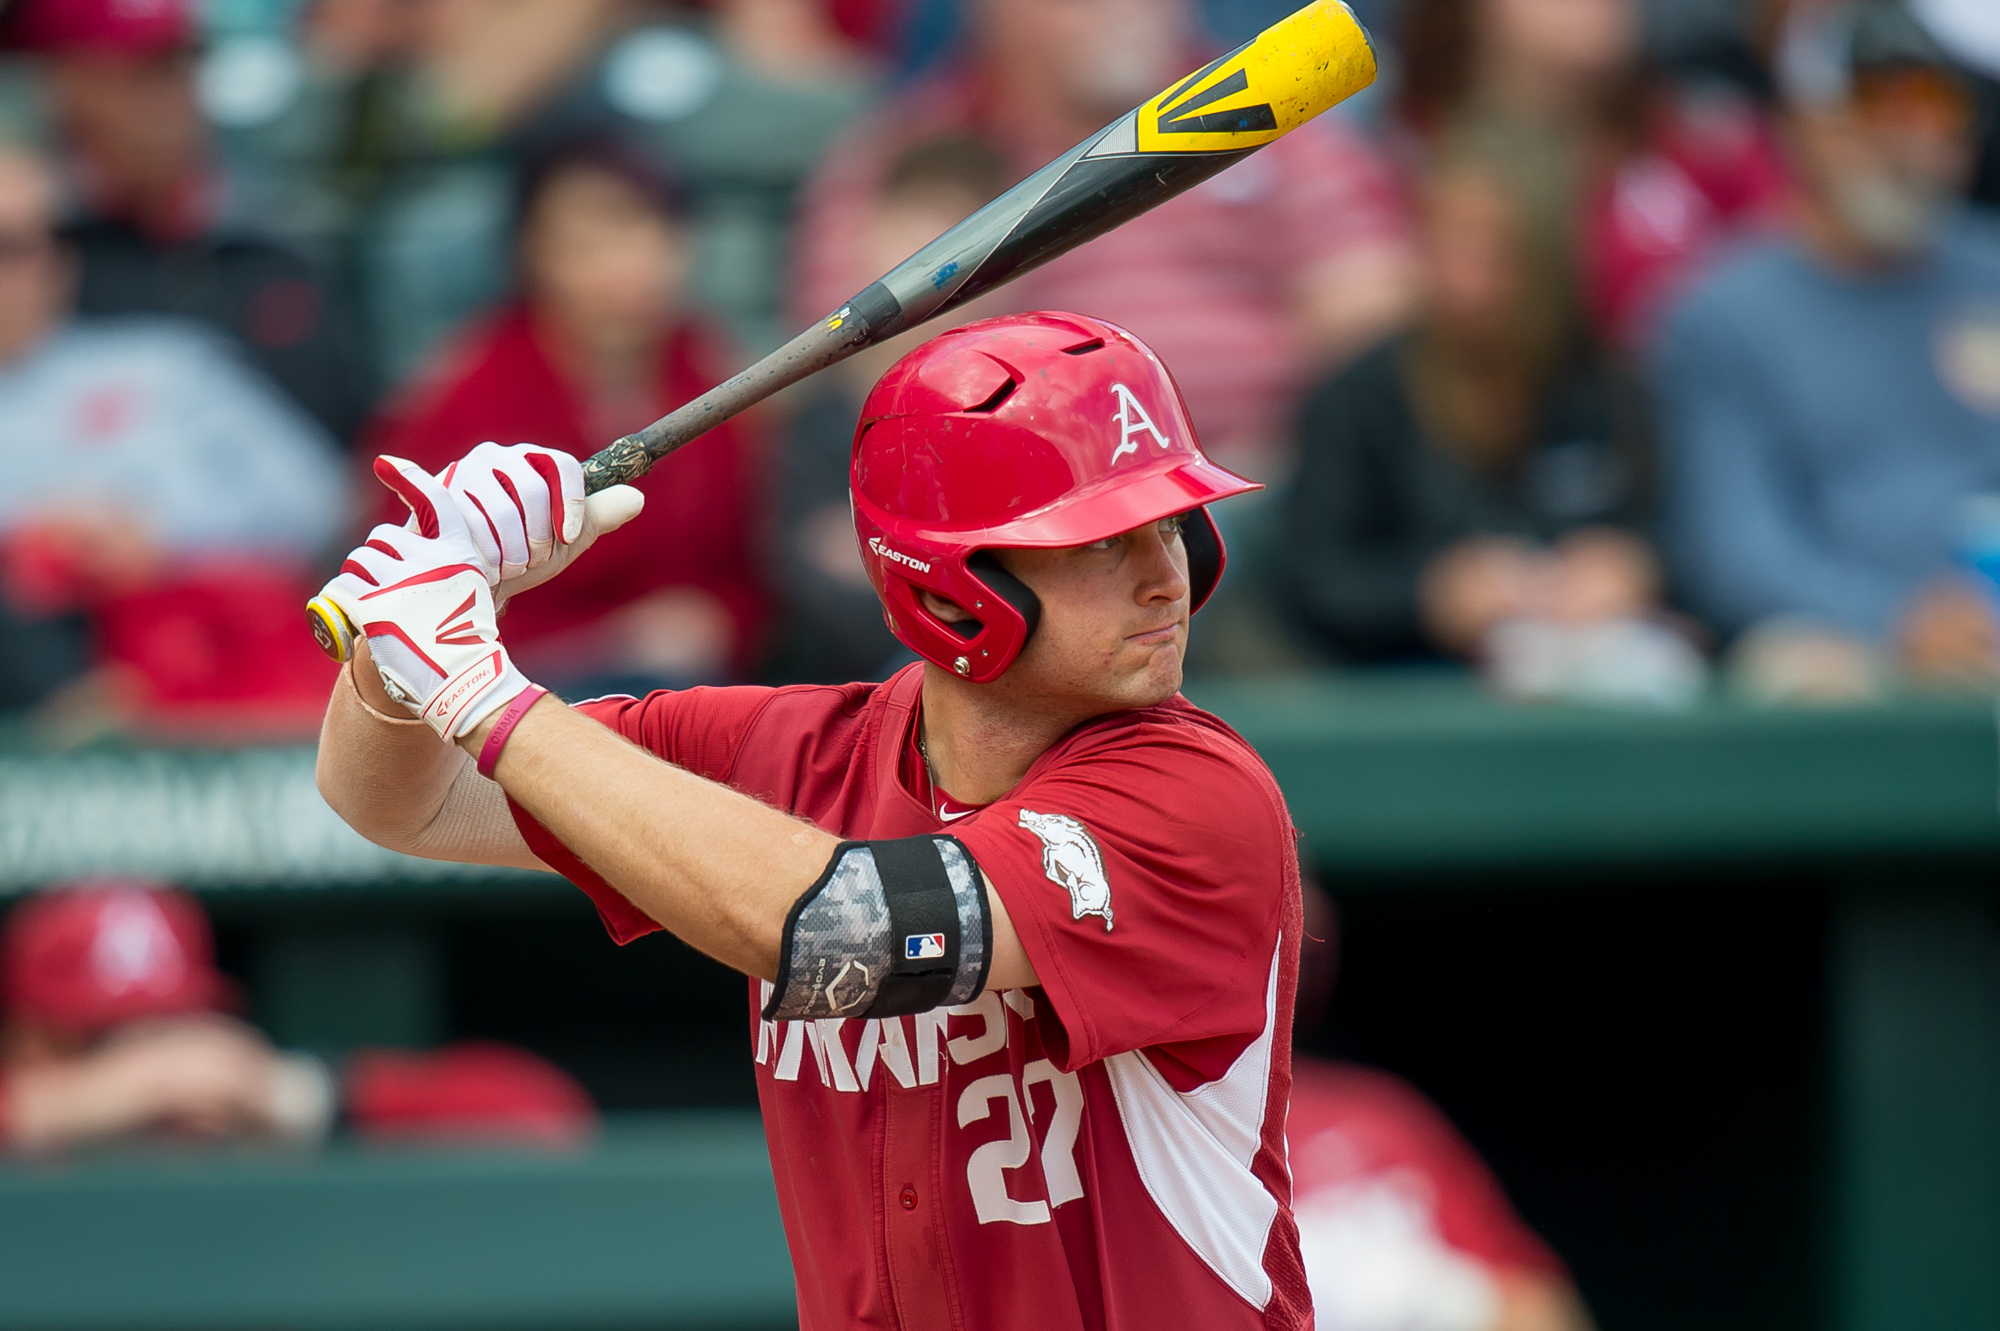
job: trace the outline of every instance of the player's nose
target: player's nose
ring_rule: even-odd
[[[1134,532],[1134,564],[1138,573],[1137,598],[1142,604],[1155,605],[1187,598],[1191,591],[1185,548],[1177,528],[1163,529],[1163,524],[1152,524]]]

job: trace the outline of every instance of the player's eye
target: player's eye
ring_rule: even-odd
[[[1186,520],[1185,515],[1174,515],[1161,520],[1159,527],[1160,534],[1168,536],[1177,535],[1183,532],[1186,526]]]
[[[1115,548],[1123,538],[1114,536],[1089,543],[1082,548],[1087,550],[1098,551],[1105,551]]]

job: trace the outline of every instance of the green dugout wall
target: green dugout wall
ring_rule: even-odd
[[[1819,884],[1826,907],[1815,1135],[1817,1277],[1798,1297],[1825,1331],[1953,1331],[2000,1327],[2000,749],[1989,705],[1923,700],[1845,711],[1759,710],[1718,701],[1683,715],[1496,705],[1455,679],[1310,677],[1191,689],[1257,744],[1285,787],[1309,855],[1334,882],[1367,881],[1370,891],[1505,888],[1537,874],[1564,875],[1579,892],[1631,870],[1668,883],[1713,878],[1721,867]],[[754,1115],[722,1113],[616,1121],[593,1151],[570,1157],[333,1150],[315,1159],[237,1155],[202,1162],[127,1155],[51,1167],[0,1167],[0,1327],[783,1326],[791,1288]],[[16,891],[86,873],[137,872],[211,891],[223,911],[255,902],[266,1013],[289,1041],[334,1050],[363,1041],[435,1039],[445,1028],[437,959],[410,910],[509,911],[567,889],[532,875],[497,876],[407,860],[362,844],[316,801],[309,752],[167,753],[112,747],[54,754],[0,744],[0,890]]]

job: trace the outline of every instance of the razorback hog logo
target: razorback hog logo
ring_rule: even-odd
[[[916,571],[927,573],[931,571],[932,565],[889,547],[878,536],[868,540],[869,547],[878,557],[901,564]]]
[[[1113,420],[1119,431],[1119,441],[1111,459],[1114,463],[1123,455],[1139,452],[1138,434],[1150,435],[1155,444],[1164,451],[1170,447],[1169,439],[1158,429],[1132,391],[1121,382],[1112,385],[1118,404]]]
[[[1048,879],[1067,890],[1072,902],[1072,919],[1079,920],[1088,914],[1102,917],[1107,933],[1113,926],[1111,893],[1100,847],[1082,823],[1065,815],[1037,813],[1024,808],[1019,812],[1018,825],[1034,833],[1043,843],[1043,868]]]

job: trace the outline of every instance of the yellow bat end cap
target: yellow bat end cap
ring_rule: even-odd
[[[334,661],[345,663],[353,656],[356,631],[346,615],[332,602],[323,596],[316,596],[308,602],[306,609],[310,629],[321,650]]]
[[[1366,34],[1342,0],[1316,0],[1270,28],[1244,46],[1188,77],[1137,109],[1136,130],[1138,151],[1175,153],[1239,151],[1268,144],[1369,85],[1376,77],[1376,62]]]

